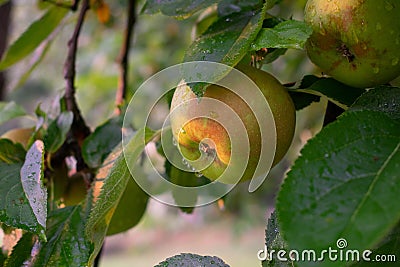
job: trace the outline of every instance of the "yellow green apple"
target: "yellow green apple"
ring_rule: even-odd
[[[226,129],[216,120],[212,117],[207,117],[189,118],[191,111],[200,107],[198,105],[203,99],[198,99],[188,86],[178,86],[174,93],[171,104],[171,115],[175,108],[186,102],[184,109],[186,109],[177,116],[171,116],[171,121],[172,129],[177,129],[181,126],[180,131],[173,131],[174,137],[184,158],[191,161],[198,159],[202,155],[198,148],[202,140],[209,139],[214,143],[212,147],[215,152],[215,157],[212,163],[206,168],[200,171],[203,175],[211,180],[215,180],[220,177],[227,167],[231,162],[231,139]],[[285,87],[274,77],[268,73],[250,66],[242,65],[238,69],[248,76],[258,87],[265,99],[268,103],[275,122],[276,134],[276,147],[275,156],[273,160],[273,165],[279,162],[286,153],[292,141],[295,127],[295,109],[292,101]],[[245,101],[231,90],[217,85],[213,84],[207,87],[203,97],[217,100],[229,106],[239,117],[245,127],[249,142],[250,148],[249,156],[246,168],[241,178],[241,182],[252,178],[260,157],[262,140],[259,125],[253,111]],[[212,106],[210,106],[210,113],[214,112]],[[186,122],[181,128],[182,120]],[[195,99],[197,101],[189,101]]]
[[[371,0],[308,0],[305,9],[305,21],[313,28],[313,33],[306,44],[306,50],[311,61],[325,73],[350,86],[364,88],[371,87],[387,83],[400,75],[400,2],[396,0],[387,0],[383,1]]]

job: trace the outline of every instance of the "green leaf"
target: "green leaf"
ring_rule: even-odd
[[[288,90],[289,94],[291,97],[295,106],[296,111],[297,110],[300,110],[308,106],[314,102],[318,102],[320,99],[320,97],[316,95],[298,92],[292,90]]]
[[[245,11],[236,13],[220,18],[216,21],[200,36],[193,42],[186,52],[184,59],[184,61],[210,61],[222,63],[231,66],[235,66],[246,54],[252,42],[255,38],[262,25],[265,14],[264,9],[263,10],[253,11]],[[201,96],[204,92],[204,85],[199,87],[193,87],[192,89],[196,95]],[[218,73],[216,79],[223,77],[224,73]]]
[[[70,129],[71,126],[73,121],[73,113],[70,111],[66,111],[64,112],[63,112],[53,121],[50,124],[47,131],[47,134],[44,139],[45,143],[46,151],[52,153],[58,150],[64,142],[66,139],[67,134]]]
[[[190,172],[183,171],[173,166],[167,159],[165,163],[166,174],[171,182],[177,185],[187,187],[194,187],[199,186],[199,179],[194,173]],[[184,195],[181,190],[177,190],[173,187],[172,193],[174,200],[177,205],[183,212],[188,213],[192,213],[196,204],[197,200],[197,192],[185,193]],[[190,202],[190,206],[186,205]],[[183,206],[182,203],[187,203]]]
[[[312,30],[305,22],[301,21],[292,20],[288,20],[280,23],[272,28],[262,28],[259,33],[257,37],[252,44],[251,47],[254,50],[258,50],[262,48],[284,48],[303,49],[305,43],[311,34]]]
[[[0,125],[14,118],[26,115],[26,114],[25,110],[14,102],[0,102]]]
[[[396,87],[386,86],[381,86],[369,90],[360,97],[356,101],[351,107],[351,110],[371,110],[380,111],[385,113],[393,119],[398,120],[400,119],[400,88]]]
[[[0,266],[3,267],[6,259],[6,257],[3,253],[1,247],[0,248]]]
[[[250,10],[254,10],[262,8],[263,4],[263,0],[249,0],[245,1],[231,0],[223,0],[218,2],[218,16],[221,17],[229,15],[233,13],[246,11]]]
[[[189,17],[198,11],[208,7],[218,2],[218,0],[195,0],[191,1],[183,0],[147,0],[141,12],[145,14],[154,14],[160,12],[165,15],[175,17],[179,19],[185,19]]]
[[[279,48],[280,49],[270,48],[272,49],[268,49],[268,51],[266,55],[264,55],[261,61],[262,64],[268,64],[274,61],[286,53],[287,49],[281,48],[283,49]]]
[[[113,214],[107,230],[107,236],[117,234],[128,230],[137,225],[140,221],[146,210],[149,197],[140,187],[135,181],[134,179],[128,179],[128,182],[124,191],[117,205]]]
[[[12,91],[16,90],[18,88],[22,87],[26,82],[32,73],[40,64],[43,60],[47,54],[48,50],[49,51],[55,36],[56,36],[54,33],[53,35],[49,37],[43,45],[44,46],[37,49],[40,51],[36,51],[35,54],[34,58],[31,60],[34,62],[31,62],[28,69],[23,74],[18,76],[18,81],[13,87]]]
[[[104,183],[91,211],[85,228],[86,236],[91,239],[95,246],[95,249],[90,261],[92,263],[100,249],[104,240],[106,233],[114,212],[127,186],[129,179],[133,179],[129,170],[127,164],[135,164],[138,158],[143,151],[146,144],[153,138],[154,132],[148,129],[140,129],[130,141],[125,149],[125,153],[119,153],[115,160],[110,168],[106,166],[98,171],[101,176],[103,173],[106,175]],[[116,155],[111,154],[110,157],[115,157]],[[127,154],[127,158],[123,156]]]
[[[385,263],[376,261],[368,262],[363,261],[351,266],[356,267],[361,267],[365,266],[372,267],[383,267],[383,263],[385,267],[398,267],[398,262],[400,258],[400,224],[398,224],[391,232],[378,246],[374,248],[371,255],[370,254],[370,259],[375,259],[376,255],[377,256],[385,255],[388,259]],[[392,259],[389,262],[389,256]]]
[[[293,92],[296,92],[310,94],[317,96],[326,96],[330,101],[339,106],[345,109],[353,104],[357,98],[365,92],[365,89],[356,88],[345,85],[337,81],[332,78],[319,78],[315,76],[309,75],[303,78],[300,85],[298,89],[292,89]]]
[[[34,213],[38,223],[45,229],[46,225],[47,211],[47,193],[46,189],[43,184],[44,154],[44,143],[40,140],[36,140],[33,144],[28,151],[26,155],[25,161],[20,171],[22,186],[25,194]]]
[[[265,1],[266,3],[266,8],[267,10],[272,8],[273,7],[277,4],[281,2],[283,0],[267,0]]]
[[[61,209],[57,209],[51,212],[49,216],[46,234],[48,238],[48,242],[41,242],[40,250],[34,262],[34,267],[49,266],[55,267],[60,266],[88,266],[89,257],[93,250],[93,245],[89,240],[85,239],[84,228],[85,230],[85,217],[82,210],[82,208],[79,204],[78,206],[71,206]]]
[[[265,234],[266,234],[265,243],[267,250],[263,251],[268,253],[273,251],[285,250],[285,252],[288,248],[288,246],[282,237],[278,221],[275,210],[268,220],[267,226]],[[267,258],[268,259],[262,262],[262,267],[292,267],[294,263],[289,260],[287,261],[280,261],[276,258],[277,254],[272,254],[272,258],[269,258],[269,255],[259,255]]]
[[[199,266],[216,267],[230,267],[223,260],[215,256],[203,256],[195,254],[187,253],[181,253],[183,254],[173,256],[173,257],[168,258],[164,261],[155,266],[156,267],[179,266],[195,267]]]
[[[44,228],[38,221],[31,207],[23,188],[22,184],[20,171],[25,159],[26,152],[20,144],[13,144],[9,139],[0,139],[0,173],[2,174],[0,177],[0,221],[10,226],[26,230],[37,234],[41,234],[44,232]]]
[[[11,0],[0,0],[0,5],[2,5],[10,1]]]
[[[30,258],[31,256],[31,251],[34,244],[34,235],[31,233],[27,232],[23,234],[23,235],[16,245],[13,247],[11,255],[7,258],[5,262],[4,267],[24,266],[24,262]]]
[[[336,241],[341,238],[346,239],[348,244],[347,249],[356,249],[360,251],[372,248],[378,244],[400,219],[400,203],[398,199],[400,192],[400,159],[400,124],[380,112],[366,111],[354,111],[345,113],[336,121],[328,125],[314,138],[309,141],[301,151],[302,156],[298,158],[285,180],[278,197],[277,204],[278,216],[282,232],[291,249],[303,250],[308,249],[314,249],[317,253],[330,247],[337,248]],[[338,261],[324,262],[324,266],[342,266],[343,262]],[[298,266],[311,266],[313,262],[298,262]]]
[[[39,45],[51,34],[68,12],[68,9],[55,6],[53,6],[39,19],[32,23],[26,31],[8,48],[0,62],[0,70],[3,70],[11,66],[27,56],[35,50],[38,45]]]
[[[83,143],[82,150],[82,155],[84,159],[88,166],[92,168],[96,168],[100,167],[103,162],[112,150],[121,142],[122,132],[122,117],[116,117],[110,119],[102,125],[96,128],[96,129],[92,134],[87,137]]]

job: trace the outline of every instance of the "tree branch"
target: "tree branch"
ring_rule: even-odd
[[[128,15],[126,25],[124,32],[124,38],[123,42],[117,62],[119,66],[120,75],[118,81],[118,88],[116,94],[115,104],[116,106],[115,112],[118,116],[121,112],[121,106],[123,103],[125,98],[128,85],[127,86],[128,81],[127,81],[129,66],[129,54],[131,41],[133,33],[133,29],[136,21],[136,0],[129,0],[127,13]]]
[[[71,147],[62,146],[75,155],[77,162],[77,169],[78,171],[86,167],[82,157],[80,148],[83,141],[91,132],[89,128],[82,117],[75,98],[75,90],[76,60],[79,36],[86,14],[90,7],[89,4],[89,0],[83,0],[77,23],[72,36],[68,43],[68,52],[64,67],[64,78],[66,82],[65,94],[64,98],[66,103],[67,110],[72,111],[74,116],[72,125],[68,136],[67,141]]]
[[[65,94],[65,98],[67,110],[72,111],[74,115],[74,121],[71,129],[74,137],[79,141],[82,141],[86,136],[90,134],[90,130],[85,123],[81,115],[76,102],[75,97],[75,78],[76,58],[78,43],[79,36],[84,20],[86,13],[89,9],[89,0],[83,0],[77,23],[71,39],[69,40],[68,45],[68,53],[66,61],[64,67],[64,78],[66,82]]]
[[[10,28],[11,20],[12,1],[7,2],[2,5],[0,5],[0,58],[1,60],[3,54],[6,49],[9,32]],[[4,71],[0,71],[0,100],[3,100],[5,98],[6,80],[6,74]]]

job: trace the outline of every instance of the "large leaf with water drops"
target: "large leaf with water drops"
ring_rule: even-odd
[[[265,17],[264,9],[255,11],[250,10],[235,13],[219,18],[200,36],[193,42],[186,52],[184,59],[184,61],[209,61],[223,63],[230,66],[235,66],[246,54],[251,44],[257,35],[262,26],[262,22]],[[200,97],[203,93],[203,89],[201,86],[197,88],[195,87],[191,89]],[[225,73],[216,74],[222,77]]]
[[[285,48],[302,49],[305,43],[311,34],[312,30],[305,22],[293,20],[288,20],[282,22],[278,24],[272,28],[262,28],[259,33],[257,37],[251,47],[254,50],[258,50],[262,48]]]
[[[351,107],[351,110],[371,110],[380,111],[385,113],[393,119],[400,120],[400,87],[380,86],[369,90],[356,100]]]
[[[374,248],[397,223],[400,219],[400,203],[398,199],[400,191],[400,124],[383,113],[374,111],[352,111],[344,114],[336,121],[326,127],[302,149],[301,154],[289,173],[279,193],[277,204],[278,216],[282,232],[291,249],[303,250],[308,249],[313,249],[318,253],[327,248],[338,248],[337,241],[345,239],[347,245],[346,249],[356,249],[360,251]],[[323,266],[342,266],[343,262],[326,261]],[[298,266],[312,266],[313,262],[298,262]]]
[[[33,267],[52,266],[52,267],[71,266],[88,266],[89,258],[93,250],[93,245],[90,241],[86,239],[84,233],[86,216],[80,205],[76,206],[70,206],[62,209],[58,209],[51,212],[48,219],[48,227],[46,233],[49,241],[40,243],[40,250],[33,263]]]
[[[9,139],[0,139],[0,217],[0,221],[10,226],[26,230],[40,235],[43,237],[44,230],[43,221],[45,209],[40,211],[36,210],[38,217],[36,215],[24,190],[20,172],[25,160],[26,151],[24,149],[20,144],[13,144]],[[38,220],[39,217],[40,223]]]
[[[28,151],[26,155],[25,161],[20,171],[22,186],[25,194],[28,199],[29,203],[38,223],[44,228],[46,227],[47,209],[47,191],[43,184],[43,171],[44,145],[41,140],[36,140],[33,144]]]
[[[179,266],[183,266],[192,267],[196,266],[219,267],[230,267],[223,260],[215,256],[203,256],[195,254],[187,253],[181,253],[183,254],[173,256],[173,257],[168,258],[164,261],[155,266],[156,267]]]
[[[165,15],[175,17],[181,19],[187,18],[196,12],[200,10],[208,7],[220,1],[216,0],[195,0],[191,1],[183,0],[147,0],[142,10],[142,13],[147,14],[152,14],[160,12]]]

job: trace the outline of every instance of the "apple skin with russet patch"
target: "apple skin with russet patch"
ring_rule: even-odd
[[[383,1],[369,0],[308,0],[305,9],[305,22],[312,27],[313,33],[305,45],[310,60],[326,74],[347,85],[362,88],[372,87],[390,82],[400,75],[400,2],[396,0],[387,0]]]
[[[184,109],[179,116],[171,117],[171,121],[172,129],[182,129],[173,133],[183,157],[191,161],[198,159],[202,155],[198,148],[201,141],[205,139],[211,139],[214,144],[214,147],[216,156],[213,162],[206,168],[201,171],[203,175],[211,180],[218,179],[230,163],[231,155],[231,140],[225,127],[211,117],[190,118],[191,111],[200,108],[196,105],[203,100],[197,97],[188,86],[178,86],[174,93],[171,104],[171,111],[180,106]],[[275,122],[276,134],[276,150],[272,165],[276,165],[283,157],[291,144],[295,128],[295,110],[294,105],[285,87],[274,77],[268,73],[250,66],[241,65],[238,69],[248,76],[259,88],[267,101]],[[229,89],[213,84],[206,88],[203,97],[218,100],[229,106],[239,117],[245,127],[250,146],[249,156],[247,166],[240,180],[244,181],[252,178],[260,157],[261,147],[261,132],[256,118],[252,110],[243,99]],[[210,106],[210,113],[214,112],[212,106]],[[197,101],[189,101],[195,99]],[[186,102],[191,104],[183,104]]]

